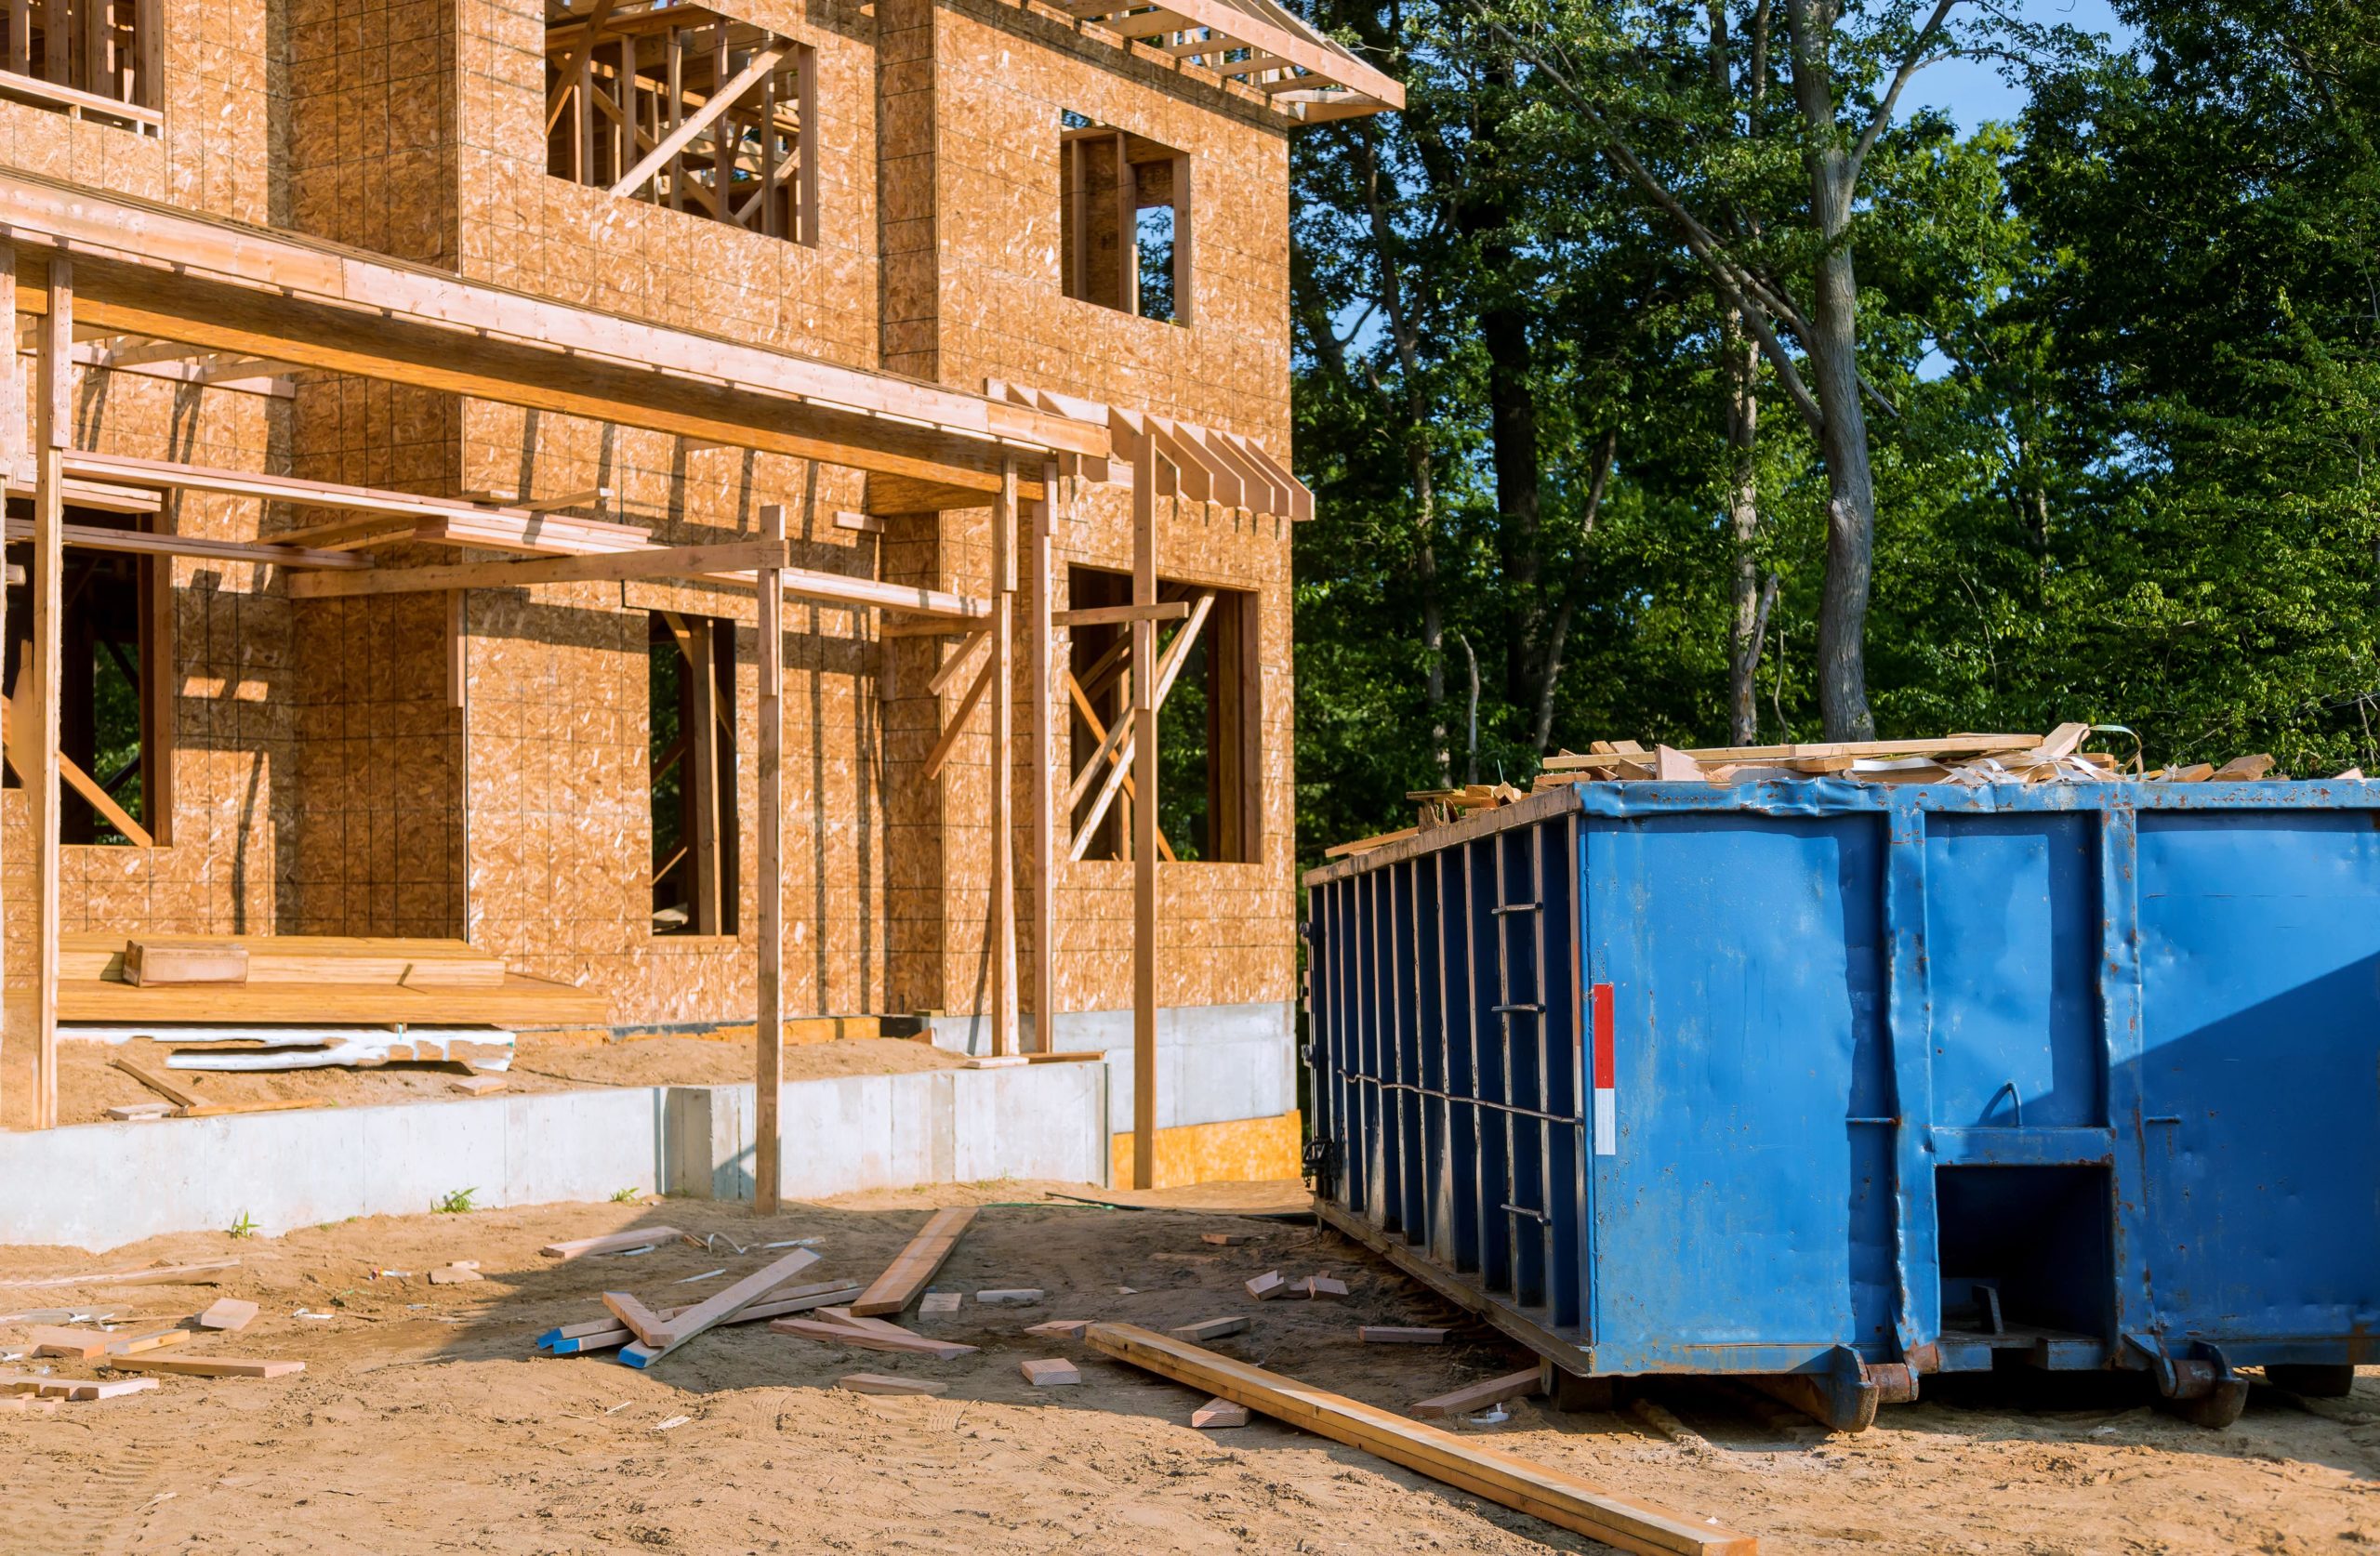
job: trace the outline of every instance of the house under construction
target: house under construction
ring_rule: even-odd
[[[982,1056],[1102,1052],[1117,1181],[1295,1170],[1289,534],[1312,500],[1289,471],[1289,156],[1300,125],[1397,106],[1396,85],[1269,0],[1176,0],[1161,9],[991,0],[485,3],[476,0],[15,0],[0,76],[0,310],[19,343],[0,399],[7,485],[5,1118],[18,1128],[54,1124],[60,1033],[190,1023],[653,1029],[922,1012],[937,1042]],[[760,1044],[751,1177],[764,1204],[778,1193],[776,1045]]]

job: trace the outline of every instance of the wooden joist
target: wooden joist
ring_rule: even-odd
[[[591,1255],[610,1253],[656,1246],[663,1242],[685,1238],[686,1234],[674,1227],[658,1226],[630,1230],[548,1245],[539,1250],[542,1257],[565,1260]]]
[[[860,1288],[854,1285],[829,1282],[779,1288],[735,1312],[720,1325],[748,1324],[803,1312],[856,1297]],[[640,1338],[614,1316],[559,1327],[537,1338],[536,1347],[557,1355],[579,1353],[622,1346]],[[652,1312],[656,1325],[674,1319],[698,1304],[690,1303]]]
[[[1467,1414],[1541,1392],[1543,1385],[1541,1367],[1531,1368],[1488,1379],[1416,1403],[1408,1413],[1422,1418],[1443,1418]]]
[[[937,1209],[917,1235],[850,1308],[854,1316],[871,1316],[901,1312],[916,1299],[945,1261],[978,1212],[972,1207]]]
[[[164,1356],[141,1355],[102,1357],[99,1364],[110,1370],[165,1373],[199,1377],[270,1378],[302,1373],[307,1364],[299,1360],[274,1360],[189,1355]]]
[[[524,587],[546,584],[603,581],[658,576],[699,578],[741,569],[781,566],[786,553],[782,543],[745,542],[723,545],[649,548],[603,554],[497,562],[465,563],[357,572],[299,574],[287,581],[292,599],[329,599],[498,587]]]
[[[1364,1449],[1412,1470],[1613,1546],[1646,1556],[1748,1556],[1759,1549],[1754,1537],[1664,1507],[1612,1493],[1580,1477],[1395,1414],[1133,1325],[1098,1323],[1086,1331],[1086,1341],[1104,1354],[1346,1444]]]
[[[927,1355],[943,1361],[974,1352],[975,1347],[898,1331],[884,1333],[821,1320],[803,1318],[781,1318],[770,1324],[773,1332],[882,1352]]]

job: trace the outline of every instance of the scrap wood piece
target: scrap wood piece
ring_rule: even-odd
[[[122,958],[122,981],[136,986],[165,984],[245,984],[248,975],[248,952],[245,945],[235,943],[132,940],[126,946]]]
[[[1936,738],[1686,748],[1680,753],[1705,766],[1842,757],[1871,758],[1980,755],[2028,751],[2042,745],[2043,737],[2032,734],[1995,733],[1956,733]],[[1566,753],[1546,758],[1543,767],[1550,771],[1607,770],[1637,765],[1646,753],[1640,746],[1632,751]]]
[[[1423,1418],[1461,1416],[1539,1393],[1543,1386],[1541,1368],[1535,1367],[1480,1382],[1419,1402],[1409,1407],[1408,1414]]]
[[[190,1265],[155,1267],[134,1271],[20,1281],[0,1282],[0,1288],[24,1289],[83,1286],[124,1286],[168,1284],[219,1285],[221,1272],[239,1266],[237,1258]]]
[[[276,1099],[232,1102],[211,1102],[178,1108],[173,1115],[178,1118],[196,1118],[275,1112],[308,1110],[334,1105],[328,1098]]]
[[[916,1299],[950,1255],[959,1239],[978,1213],[974,1207],[937,1209],[913,1239],[850,1309],[855,1315],[867,1316],[898,1313]]]
[[[1583,1478],[1246,1364],[1129,1325],[1097,1324],[1086,1333],[1090,1343],[1105,1354],[1380,1457],[1456,1487],[1622,1549],[1652,1556],[1750,1556],[1759,1549],[1755,1537],[1659,1506],[1606,1491]]]
[[[726,1324],[741,1325],[807,1312],[826,1304],[845,1301],[858,1295],[860,1288],[854,1285],[827,1282],[809,1286],[782,1287],[735,1313]],[[639,1338],[615,1316],[556,1327],[536,1338],[535,1347],[559,1356],[620,1347]],[[695,1305],[691,1303],[658,1310],[656,1317],[666,1322]]]
[[[0,1390],[21,1397],[49,1400],[94,1401],[153,1390],[159,1386],[153,1378],[99,1380],[60,1378],[27,1374],[0,1375]]]
[[[1269,1299],[1287,1295],[1290,1289],[1287,1281],[1276,1270],[1253,1277],[1244,1283],[1244,1286],[1250,1295],[1259,1299]]]
[[[24,1414],[55,1415],[59,1407],[58,1400],[23,1395],[0,1397],[0,1414]]]
[[[429,1272],[427,1279],[433,1285],[462,1284],[485,1280],[474,1262],[457,1262]]]
[[[1028,1334],[1078,1339],[1092,1320],[1060,1320],[1050,1321],[1028,1326],[1024,1332]]]
[[[108,1117],[117,1121],[149,1121],[171,1116],[178,1109],[174,1103],[159,1101],[109,1106],[105,1111]]]
[[[1348,1296],[1348,1288],[1342,1281],[1317,1273],[1298,1284],[1296,1289],[1309,1299],[1334,1299]]]
[[[2263,779],[2274,767],[2275,759],[2269,753],[2258,753],[2234,758],[2213,771],[2208,782],[2252,781]]]
[[[847,1375],[838,1380],[839,1389],[864,1394],[897,1396],[935,1396],[946,1392],[949,1385],[942,1381],[905,1378],[884,1374],[862,1372]]]
[[[1201,1241],[1211,1246],[1230,1247],[1244,1245],[1254,1241],[1254,1234],[1246,1233],[1211,1232],[1201,1233]]]
[[[1174,1338],[1197,1344],[1243,1333],[1250,1329],[1252,1322],[1243,1314],[1215,1318],[1172,1328],[1167,1332]]]
[[[761,1299],[800,1271],[819,1261],[819,1255],[808,1249],[796,1249],[700,1303],[659,1324],[650,1333],[639,1328],[640,1342],[623,1348],[620,1359],[628,1365],[642,1368],[699,1334]],[[640,1327],[623,1312],[631,1328]]]
[[[451,1088],[475,1096],[483,1096],[504,1089],[509,1084],[508,1076],[500,1075],[473,1075],[450,1080]]]
[[[976,1347],[910,1334],[887,1334],[819,1320],[804,1318],[782,1318],[770,1323],[772,1332],[840,1344],[858,1349],[928,1355],[945,1361],[976,1352]]]
[[[816,1315],[820,1321],[833,1324],[845,1328],[913,1338],[921,1338],[903,1326],[881,1318],[853,1313],[847,1304],[820,1307]]]
[[[126,1355],[183,1344],[195,1337],[196,1331],[177,1327],[140,1334],[110,1338],[106,1350],[109,1354]]]
[[[666,1321],[647,1308],[630,1293],[607,1291],[601,1295],[601,1300],[618,1321],[635,1335],[640,1342],[652,1346],[662,1330]]]
[[[272,1360],[206,1356],[171,1356],[138,1355],[102,1358],[100,1365],[112,1370],[171,1373],[190,1376],[271,1378],[297,1374],[305,1370],[306,1364],[299,1360]]]
[[[1340,843],[1325,849],[1325,859],[1336,859],[1371,851],[1386,845],[1420,836],[1420,827],[1410,827]]]
[[[1190,1423],[1194,1428],[1214,1430],[1245,1427],[1250,1421],[1250,1412],[1246,1407],[1222,1398],[1213,1398],[1193,1411]]]
[[[976,1299],[979,1304],[991,1305],[1024,1306],[1036,1305],[1044,1299],[1045,1293],[1042,1288],[1002,1288],[978,1291]]]
[[[109,1337],[101,1332],[44,1325],[32,1328],[27,1336],[33,1356],[60,1357],[88,1360],[101,1356],[108,1350]]]
[[[258,1313],[258,1304],[251,1300],[225,1298],[217,1300],[196,1316],[195,1323],[203,1329],[235,1332],[245,1328]]]
[[[1020,1363],[1020,1369],[1029,1384],[1037,1388],[1046,1388],[1079,1384],[1081,1380],[1079,1370],[1073,1362],[1063,1358],[1029,1359]]]
[[[672,1227],[658,1226],[548,1245],[539,1250],[542,1257],[566,1260],[585,1256],[624,1251],[634,1248],[656,1246],[662,1242],[674,1238],[684,1239],[687,1234]]]
[[[1421,1326],[1358,1325],[1358,1340],[1365,1343],[1386,1344],[1438,1345],[1445,1343],[1449,1331],[1442,1327]]]
[[[111,1066],[125,1073],[179,1107],[198,1107],[209,1105],[200,1094],[180,1087],[117,1053],[110,1058]]]

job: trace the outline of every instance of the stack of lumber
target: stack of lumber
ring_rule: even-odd
[[[61,936],[58,1017],[66,1022],[106,1023],[205,1022],[245,1024],[455,1024],[545,1025],[609,1022],[609,1001],[600,993],[510,970],[502,961],[456,940],[287,936],[132,937],[101,931]],[[391,1046],[386,1059],[414,1058]],[[422,1058],[468,1057],[438,1051]]]

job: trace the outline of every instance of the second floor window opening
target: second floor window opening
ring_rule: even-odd
[[[782,35],[696,6],[647,4],[608,7],[594,0],[578,10],[549,7],[546,33],[549,172],[575,182],[806,245],[817,243],[816,78],[814,51]]]
[[[32,101],[78,118],[95,118],[153,135],[162,129],[162,0],[15,0],[0,10],[7,21],[5,73],[0,73],[0,96]]]
[[[1069,112],[1061,120],[1061,268],[1064,295],[1157,321],[1190,324],[1190,158],[1170,148]]]

